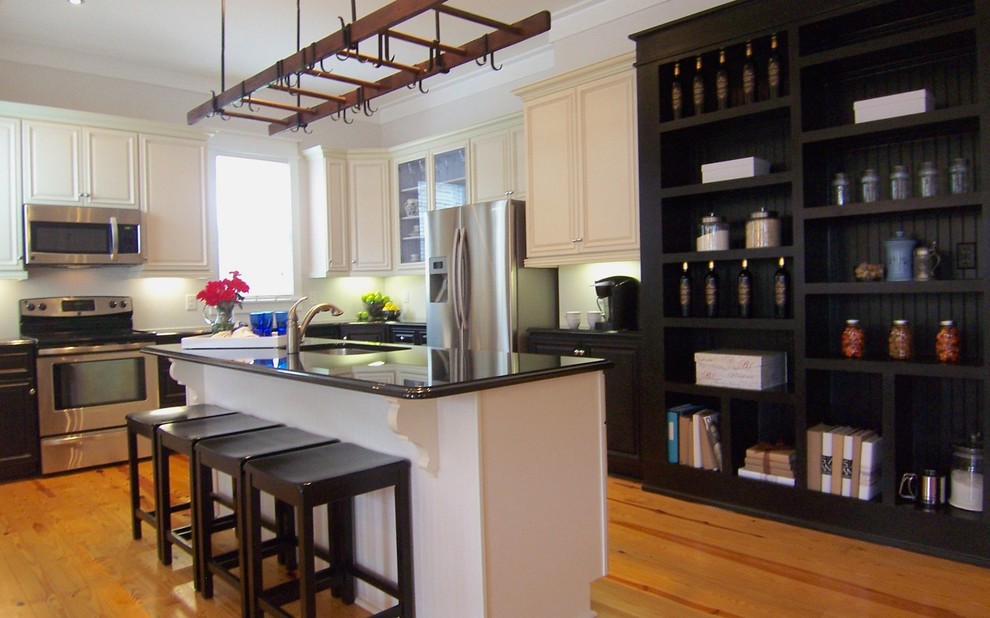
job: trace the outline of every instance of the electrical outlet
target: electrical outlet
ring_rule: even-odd
[[[197,307],[196,295],[190,294],[185,295],[185,309],[188,311],[195,311]]]
[[[956,267],[961,270],[964,269],[976,269],[976,243],[958,243],[956,247]]]

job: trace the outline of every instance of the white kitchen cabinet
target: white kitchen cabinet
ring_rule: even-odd
[[[514,138],[514,133],[521,132],[521,127],[516,132],[509,130],[498,130],[471,138],[469,145],[470,174],[472,191],[470,200],[475,203],[505,198],[508,194],[515,199],[521,197],[524,193],[518,184],[516,144]]]
[[[389,173],[390,163],[387,153],[375,153],[350,154],[347,161],[348,181],[348,211],[350,267],[350,273],[386,273],[392,269],[391,221]]]
[[[0,117],[0,279],[25,279],[27,274],[23,266],[22,235],[21,230],[22,212],[20,194],[20,121],[15,118]]]
[[[144,212],[144,238],[147,260],[143,270],[145,274],[156,276],[210,276],[212,272],[210,261],[208,216],[206,193],[206,139],[141,134],[140,138],[142,186],[142,208]]]
[[[23,124],[23,148],[24,200],[29,203],[37,203],[134,208],[138,208],[138,173],[137,132],[27,120]]]
[[[396,183],[397,199],[396,218],[398,225],[396,230],[397,270],[411,270],[422,271],[425,249],[425,226],[422,215],[429,209],[430,197],[428,174],[428,159],[426,155],[419,155],[396,160]]]
[[[322,278],[335,274],[347,275],[350,267],[350,253],[348,249],[348,174],[346,152],[314,147],[304,152],[308,162],[310,187],[309,226],[309,277]]]
[[[624,57],[516,91],[524,98],[524,123],[526,135],[527,188],[527,266],[545,266],[619,260],[639,259],[638,186],[635,74],[631,67],[631,58]]]

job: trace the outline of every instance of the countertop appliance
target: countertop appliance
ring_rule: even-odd
[[[146,259],[141,239],[142,214],[139,210],[93,207],[26,204],[24,208],[24,231],[25,265],[61,266],[128,265],[142,264]]]
[[[132,320],[133,312],[131,298],[118,296],[24,298],[20,303],[20,334],[38,340],[37,365],[37,384],[42,473],[47,474],[127,460],[126,415],[133,412],[158,408],[157,358],[142,353],[141,349],[155,343],[155,333],[134,331]]]
[[[632,277],[618,275],[601,279],[595,282],[595,286],[598,305],[605,315],[605,330],[638,330],[639,292],[639,281]]]
[[[427,342],[430,346],[457,349],[487,350],[511,352],[525,350],[525,336],[527,328],[553,326],[557,319],[557,286],[555,269],[524,268],[525,242],[524,202],[504,199],[427,212],[425,233],[427,280]]]

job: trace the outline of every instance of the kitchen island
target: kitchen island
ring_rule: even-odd
[[[179,345],[154,346],[145,351],[172,360],[171,375],[187,388],[188,402],[215,404],[412,460],[415,588],[418,617],[508,617],[531,616],[571,618],[593,616],[590,606],[590,582],[606,574],[604,371],[609,362],[587,358],[367,344],[307,339],[302,353],[288,357],[283,349],[184,349]],[[391,490],[360,497],[356,502],[358,522],[357,559],[371,568],[395,577]],[[391,600],[359,582],[358,602],[373,612],[389,605]]]

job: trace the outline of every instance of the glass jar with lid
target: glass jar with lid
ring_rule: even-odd
[[[872,168],[868,168],[863,173],[861,177],[861,201],[865,203],[875,202],[879,200],[880,188],[879,184],[880,180],[876,171]]]
[[[852,199],[851,188],[851,183],[847,174],[841,172],[836,174],[832,184],[832,205],[845,205],[851,203]]]
[[[921,197],[931,197],[938,194],[938,171],[933,161],[927,161],[923,163],[919,173],[919,188]]]
[[[936,336],[935,346],[936,356],[939,361],[945,363],[955,363],[959,361],[961,350],[961,342],[954,320],[944,320],[940,322],[940,328]]]
[[[841,336],[841,347],[843,355],[847,358],[862,358],[864,354],[865,342],[864,334],[860,326],[858,319],[848,319]]]
[[[781,222],[776,212],[762,208],[758,211],[751,213],[750,218],[746,223],[745,230],[745,248],[779,247],[781,243]]]
[[[888,342],[889,357],[895,360],[910,360],[913,356],[913,336],[910,329],[908,320],[899,319],[894,321],[889,335]]]
[[[891,199],[906,199],[910,197],[910,175],[905,166],[901,165],[894,165],[890,173],[891,193]]]
[[[949,186],[951,194],[960,194],[967,193],[971,190],[970,179],[970,172],[968,160],[965,158],[954,158],[949,168]]]
[[[950,478],[950,487],[949,504],[960,509],[977,512],[983,512],[983,452],[980,434],[976,433],[967,443],[955,444],[953,448]]]
[[[724,250],[729,249],[729,225],[723,217],[711,213],[703,217],[701,223],[698,227],[698,232],[696,250],[701,251]]]

